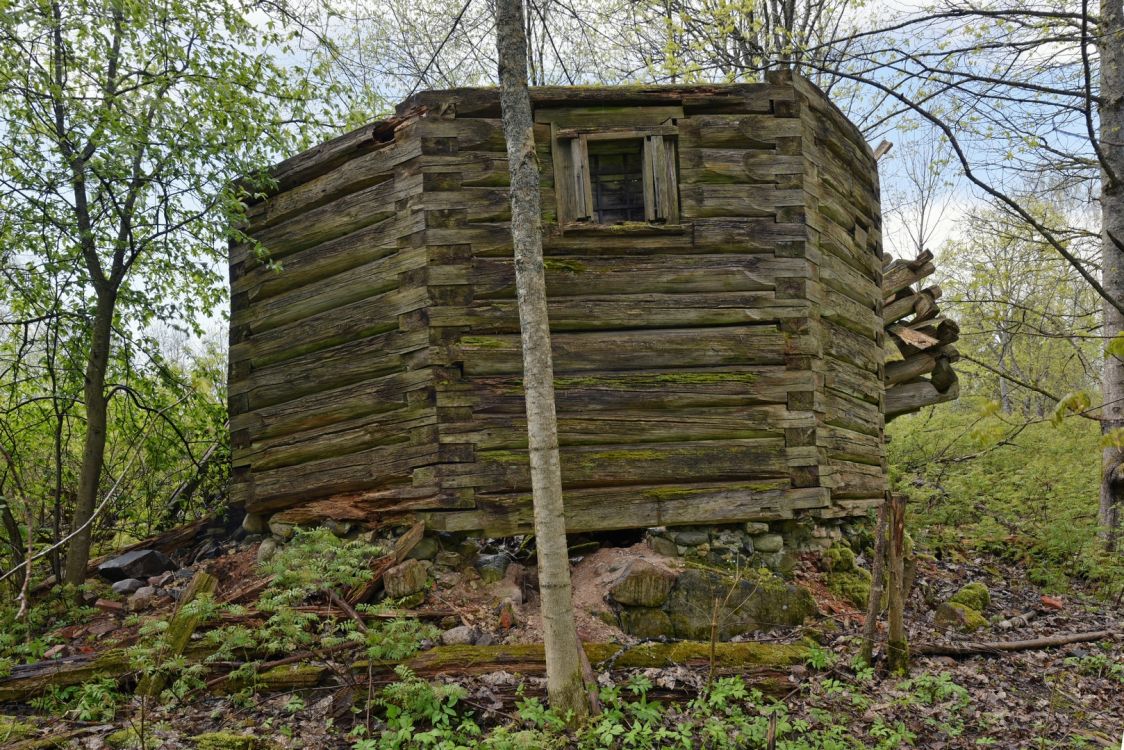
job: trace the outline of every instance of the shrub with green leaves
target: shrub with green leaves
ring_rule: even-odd
[[[1120,560],[1103,554],[1097,537],[1101,444],[1098,424],[1080,417],[1026,423],[992,409],[974,410],[963,408],[942,408],[896,420],[886,428],[891,440],[888,449],[892,482],[912,498],[909,517],[912,532],[933,547],[965,545],[1007,557],[1024,564],[1032,581],[1046,588],[1063,589],[1073,577],[1119,586],[1124,577]]]

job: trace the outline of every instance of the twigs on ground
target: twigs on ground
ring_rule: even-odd
[[[1124,635],[1124,631],[1108,630],[1086,632],[1053,636],[1025,640],[989,642],[966,641],[955,643],[940,643],[918,644],[913,647],[914,654],[923,655],[966,656],[971,655],[989,655],[998,653],[1040,649],[1063,646],[1075,643],[1090,642],[1113,639]]]

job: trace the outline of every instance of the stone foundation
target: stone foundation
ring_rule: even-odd
[[[842,521],[824,520],[815,525],[809,520],[783,520],[768,522],[749,522],[731,525],[658,527],[648,529],[646,535],[647,544],[657,553],[726,568],[766,568],[785,576],[790,574],[795,564],[797,555],[803,552],[827,550],[838,542],[861,539],[865,532],[861,523]]]

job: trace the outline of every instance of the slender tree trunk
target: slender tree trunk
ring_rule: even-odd
[[[879,507],[875,529],[875,536],[871,566],[872,579],[866,615],[863,628],[863,639],[860,653],[860,657],[866,665],[873,665],[873,650],[878,618],[882,608],[882,598],[884,590],[886,546],[886,542],[889,508],[889,499],[885,498]]]
[[[1102,174],[1103,287],[1115,300],[1124,299],[1124,251],[1118,243],[1124,243],[1124,156],[1124,8],[1119,0],[1102,0],[1098,44],[1100,60],[1100,145],[1105,160],[1117,179],[1114,183],[1106,169]],[[1100,495],[1099,521],[1106,547],[1111,551],[1116,549],[1120,529],[1122,497],[1124,490],[1124,450],[1113,444],[1103,450],[1103,471]],[[1102,432],[1106,434],[1124,428],[1124,360],[1106,354],[1103,378],[1103,395]],[[1124,315],[1110,304],[1104,303],[1104,333],[1110,339],[1124,332]]]
[[[892,494],[890,498],[888,566],[889,570],[888,629],[887,661],[890,673],[905,676],[909,669],[909,651],[904,622],[904,546],[905,524],[905,495]]]
[[[97,305],[91,333],[91,341],[85,376],[84,391],[86,421],[87,425],[76,502],[71,524],[71,533],[81,528],[71,541],[68,548],[64,582],[79,586],[84,582],[91,549],[92,523],[89,523],[95,508],[103,466],[106,440],[108,400],[105,391],[105,379],[109,355],[112,324],[116,300],[116,290],[103,286],[98,289]]]
[[[571,712],[576,722],[588,714],[573,610],[558,447],[551,349],[542,248],[540,196],[540,174],[534,147],[532,113],[527,81],[527,55],[522,0],[496,0],[496,23],[502,115],[510,169],[512,212],[511,225],[524,365],[524,378],[535,527],[548,690],[551,705],[562,713]]]

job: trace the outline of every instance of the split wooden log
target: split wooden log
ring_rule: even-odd
[[[887,422],[903,414],[914,412],[928,406],[955,400],[959,395],[959,386],[952,372],[953,382],[942,392],[936,388],[932,382],[923,378],[916,381],[900,384],[886,390],[885,398],[885,413]]]
[[[1124,636],[1124,631],[1114,630],[1102,630],[1046,637],[1026,640],[990,642],[966,641],[955,643],[934,643],[914,645],[913,652],[920,655],[967,656],[972,655],[992,655],[1000,653],[1051,648],[1077,643],[1104,641]]]
[[[886,303],[883,310],[883,319],[886,324],[892,323],[911,316],[924,317],[937,310],[936,300],[941,296],[943,290],[938,286],[931,286],[921,291],[914,293],[903,290],[893,300]]]
[[[367,601],[375,592],[381,584],[383,575],[391,568],[403,561],[406,557],[421,540],[424,534],[425,528],[424,522],[418,521],[411,526],[409,530],[398,539],[392,552],[374,561],[371,567],[371,576],[366,582],[353,588],[346,597],[346,602],[352,606]]]
[[[781,685],[788,684],[784,677],[769,670],[802,663],[809,655],[807,645],[747,642],[710,644],[703,642],[678,642],[674,643],[648,643],[630,647],[612,643],[585,643],[583,647],[591,663],[600,670],[708,665],[713,657],[716,670],[728,674],[767,675]],[[397,679],[393,669],[401,663],[420,676],[484,674],[501,670],[523,675],[539,675],[545,673],[545,658],[542,644],[489,646],[444,646],[420,653],[406,660],[369,663],[365,660],[354,662],[350,669],[361,675],[372,674],[380,684]],[[0,702],[24,702],[54,686],[63,687],[82,683],[103,676],[120,677],[130,673],[129,659],[121,648],[95,657],[74,657],[14,668],[12,675],[0,681]],[[325,664],[299,662],[318,658],[313,654],[294,656],[272,662],[273,666],[254,678],[255,688],[264,691],[289,690],[316,686],[334,670]],[[182,654],[188,663],[203,663],[212,650],[195,645]],[[209,681],[209,687],[220,692],[239,689],[238,683],[223,676]],[[341,650],[351,644],[341,644]]]
[[[932,262],[933,256],[931,252],[925,251],[914,260],[906,262],[901,260],[894,261],[884,269],[882,289],[884,296],[888,298],[892,297],[900,291],[909,287],[935,272],[935,266]]]
[[[887,660],[891,673],[904,676],[908,674],[910,653],[904,626],[904,571],[905,495],[891,494],[889,500],[889,542],[888,549],[889,597]]]
[[[875,531],[875,542],[871,564],[871,585],[863,628],[863,638],[860,653],[860,657],[865,664],[872,665],[874,645],[878,617],[882,607],[882,597],[884,589],[885,573],[886,542],[889,508],[889,500],[887,496],[879,506]]]
[[[200,569],[194,576],[184,591],[168,626],[162,656],[165,661],[173,661],[182,655],[187,647],[194,632],[200,623],[200,616],[192,611],[189,605],[199,597],[213,594],[217,587],[218,579]],[[155,697],[160,695],[167,683],[167,676],[159,671],[142,678],[137,688],[138,694],[150,697]]]

